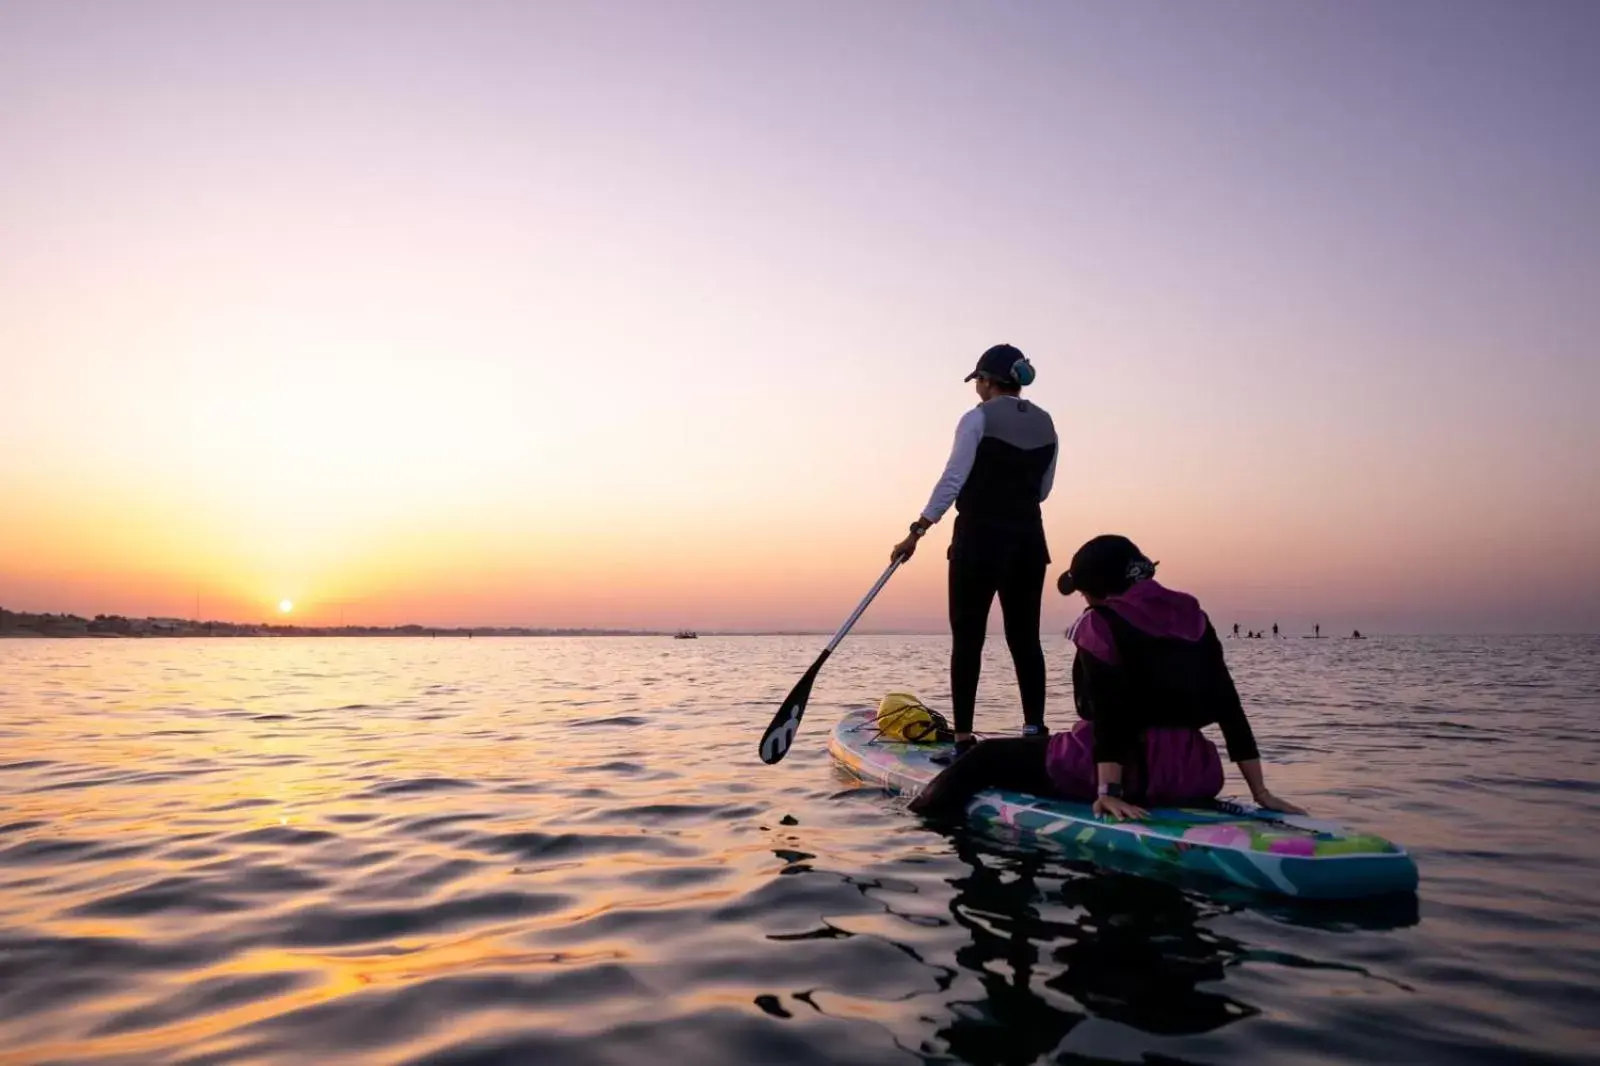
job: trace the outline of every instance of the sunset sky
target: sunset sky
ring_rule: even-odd
[[[1045,519],[1058,566],[1091,534],[1121,531],[1162,562],[1161,577],[1199,594],[1218,623],[1414,632],[1600,630],[1600,3],[928,3],[154,2],[11,0],[0,5],[0,606],[31,610],[274,618],[288,598],[298,621],[831,629],[873,581],[941,472],[956,421],[975,398],[962,379],[984,347],[1007,340],[1030,354],[1064,449]],[[868,628],[942,628],[947,520],[867,616]],[[1059,630],[1077,609],[1049,591],[1045,626]]]

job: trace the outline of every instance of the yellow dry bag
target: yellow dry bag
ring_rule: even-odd
[[[876,724],[880,735],[889,740],[913,743],[933,743],[953,740],[954,734],[944,717],[928,708],[914,695],[907,693],[890,693],[881,700],[876,715]]]

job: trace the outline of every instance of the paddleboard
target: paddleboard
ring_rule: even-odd
[[[1414,891],[1419,881],[1415,864],[1403,848],[1380,837],[1353,831],[1315,818],[1269,812],[1250,804],[1224,800],[1211,807],[1153,809],[1148,820],[1120,822],[1095,817],[1089,804],[994,790],[975,795],[966,811],[971,822],[1001,830],[1035,844],[1110,861],[1134,859],[1136,866],[1154,863],[1220,879],[1263,892],[1304,899],[1351,899]],[[951,745],[892,742],[878,736],[873,709],[849,712],[835,727],[828,746],[834,759],[861,780],[912,796],[944,768],[929,759]]]

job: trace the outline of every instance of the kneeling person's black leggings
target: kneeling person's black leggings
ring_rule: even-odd
[[[935,778],[910,804],[911,811],[937,818],[951,818],[959,816],[972,796],[985,789],[998,788],[1045,796],[1055,795],[1055,790],[1047,773],[1046,760],[1049,738],[1032,736],[989,739],[978,743]]]
[[[954,731],[971,733],[989,610],[997,593],[1003,614],[1005,637],[1014,663],[1026,725],[1044,724],[1046,670],[1040,637],[1041,603],[1048,559],[1043,550],[1011,548],[994,551],[962,551],[957,543],[950,558],[948,581],[949,618],[952,632],[951,697]]]

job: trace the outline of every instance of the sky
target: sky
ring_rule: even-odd
[[[1018,344],[1039,371],[1029,396],[1052,413],[1062,437],[1059,471],[1044,513],[1057,573],[1080,542],[1104,531],[1129,535],[1222,624],[1394,632],[1600,632],[1600,222],[1600,4],[1573,2],[856,3],[206,2],[13,0],[0,4],[0,604],[12,609],[265,620],[288,598],[300,623],[833,629],[872,583],[940,475],[957,418],[976,401],[963,377],[989,344]],[[864,627],[939,631],[944,624],[944,521],[873,606]],[[1050,588],[1043,625],[1059,630],[1081,607]]]

